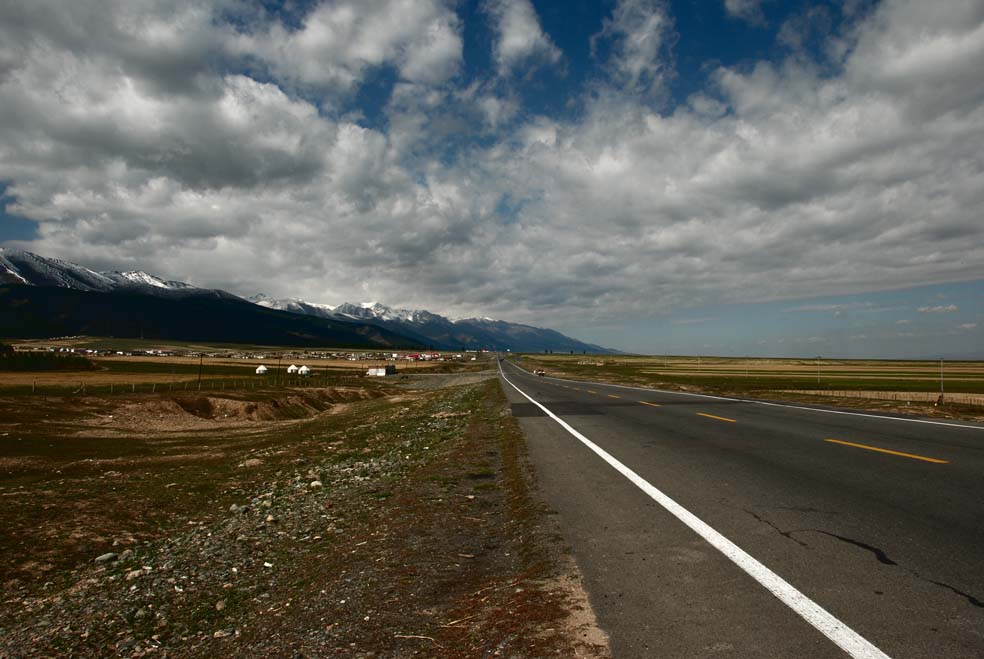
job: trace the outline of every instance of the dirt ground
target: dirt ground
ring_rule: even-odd
[[[577,572],[533,495],[534,479],[525,458],[525,445],[497,383],[463,374],[418,386],[406,381],[347,388],[255,391],[232,394],[0,399],[0,548],[0,657],[82,656],[451,657],[608,657],[605,636],[597,629]]]

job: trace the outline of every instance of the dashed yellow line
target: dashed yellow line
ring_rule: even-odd
[[[649,402],[643,401],[639,401],[640,403],[641,404],[653,407],[661,407],[661,405],[656,403]]]
[[[733,419],[722,417],[704,413],[695,413],[698,415],[704,417],[718,420],[726,422],[736,423],[737,421]]]
[[[591,394],[596,394],[599,392],[591,390],[587,390],[588,393]]]
[[[945,460],[901,452],[888,449],[850,442],[834,439],[826,439],[823,441],[838,444],[878,452],[938,464],[948,464],[948,460]]]
[[[621,397],[616,395],[610,394],[607,396],[610,398],[617,399]]]

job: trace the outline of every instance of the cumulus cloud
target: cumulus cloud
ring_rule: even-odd
[[[404,0],[339,0],[319,4],[305,17],[300,29],[293,29],[279,20],[256,20],[226,38],[226,48],[230,53],[254,60],[269,69],[278,79],[331,92],[351,91],[371,67],[393,65],[404,80],[434,84],[443,82],[456,73],[463,57],[459,21],[455,13],[439,0],[408,2]]]
[[[946,11],[916,1],[883,3],[834,36],[822,66],[801,51],[781,60],[713,69],[710,82],[684,103],[653,108],[669,77],[673,22],[664,3],[621,0],[593,42],[608,82],[566,116],[541,117],[523,107],[522,95],[460,79],[462,25],[452,9],[440,2],[335,2],[318,4],[289,21],[258,10],[232,25],[221,18],[241,3],[80,1],[69,3],[0,3],[0,175],[12,212],[39,221],[39,238],[20,246],[94,267],[138,268],[243,294],[261,291],[327,302],[372,298],[462,315],[494,315],[549,324],[579,319],[643,316],[705,305],[851,294],[979,278],[984,266],[984,77],[984,13],[977,2],[948,2]],[[492,58],[511,72],[537,58],[559,59],[529,3],[488,4],[500,21]],[[381,68],[396,78],[376,121],[366,121],[348,100]]]
[[[487,0],[485,7],[492,20],[492,24],[496,37],[493,53],[499,75],[507,75],[515,69],[524,66],[535,66],[541,64],[556,64],[562,60],[562,54],[542,28],[535,10],[530,0]]]

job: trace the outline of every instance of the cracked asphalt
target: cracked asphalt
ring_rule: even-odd
[[[505,373],[513,383],[638,474],[750,554],[892,658],[980,658],[984,653],[984,427],[967,424],[960,427],[638,390],[532,376],[505,362]],[[583,573],[589,596],[616,657],[845,657],[844,652],[503,381],[504,388],[525,431],[543,502],[557,514],[564,538]]]

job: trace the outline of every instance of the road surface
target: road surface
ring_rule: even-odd
[[[502,384],[528,439],[530,454],[545,503],[559,515],[565,539],[584,575],[587,590],[616,657],[747,657],[984,658],[984,426],[967,423],[923,423],[860,413],[846,413],[536,377],[505,361]]]

